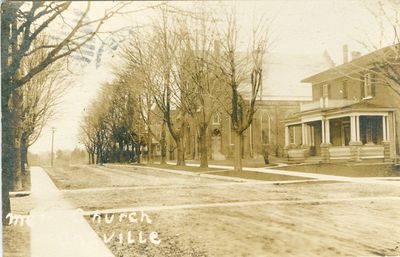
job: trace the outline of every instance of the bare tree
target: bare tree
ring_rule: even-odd
[[[198,131],[199,139],[200,167],[208,167],[208,154],[207,133],[211,119],[220,106],[219,98],[223,95],[224,91],[220,86],[217,73],[220,73],[215,64],[218,57],[218,40],[216,36],[216,23],[214,18],[203,10],[195,16],[184,17],[179,24],[180,30],[184,35],[182,55],[180,58],[184,61],[181,64],[182,74],[189,85],[181,84],[177,84],[183,86],[180,90],[184,96],[182,98],[182,106],[191,117]]]
[[[107,83],[103,85],[98,97],[95,101],[92,101],[82,122],[81,127],[81,140],[84,144],[89,155],[91,164],[96,163],[101,164],[107,162],[132,162],[135,158],[140,162],[140,149],[143,139],[144,126],[139,117],[138,106],[138,97],[132,91],[132,87],[128,86],[125,81],[116,80],[111,83]]]
[[[152,46],[154,55],[154,62],[157,66],[159,73],[156,77],[158,80],[153,88],[154,98],[155,102],[162,113],[171,136],[175,143],[177,151],[177,166],[185,165],[185,145],[184,138],[187,125],[187,110],[181,106],[185,95],[182,89],[187,82],[186,78],[182,72],[182,65],[179,53],[182,49],[183,35],[178,31],[174,25],[175,19],[170,17],[166,8],[162,8],[161,21],[153,25],[154,33],[153,42]]]
[[[162,130],[166,126],[168,130],[176,145],[177,151],[177,165],[185,165],[185,152],[184,137],[187,126],[187,114],[186,109],[182,107],[182,102],[185,95],[182,90],[184,82],[185,83],[182,71],[181,62],[178,52],[182,50],[183,37],[181,31],[178,31],[173,25],[174,19],[169,16],[165,7],[161,11],[161,20],[154,23],[152,32],[141,40],[134,41],[125,51],[124,57],[128,67],[134,67],[135,77],[136,81],[140,81],[140,85],[146,88],[143,96],[152,96],[152,100],[148,97],[147,103],[154,102],[162,115],[163,122],[166,124],[162,126]],[[162,131],[160,140],[163,154],[166,148],[165,132]]]
[[[256,111],[255,106],[256,99],[262,84],[262,72],[263,59],[267,44],[266,40],[267,30],[260,24],[253,29],[252,38],[250,45],[249,53],[240,53],[238,50],[238,30],[235,15],[228,15],[227,21],[227,25],[221,36],[221,44],[222,48],[219,67],[222,73],[221,79],[227,86],[230,90],[230,101],[231,107],[228,113],[231,120],[231,126],[235,136],[234,161],[234,171],[242,171],[242,146],[243,134],[253,121],[253,116]]]
[[[89,164],[93,164],[95,163],[96,143],[96,125],[94,119],[95,117],[92,116],[88,114],[86,115],[85,115],[81,124],[80,137],[80,142],[85,146],[86,152],[87,150],[89,160],[88,161]]]
[[[134,94],[138,95],[138,107],[140,112],[140,116],[146,125],[147,135],[147,142],[148,152],[147,159],[148,163],[152,162],[152,138],[154,138],[160,143],[161,149],[161,164],[166,164],[166,125],[162,114],[156,106],[153,93],[155,92],[155,85],[158,81],[155,79],[156,75],[154,71],[155,66],[152,60],[152,49],[144,39],[150,35],[143,35],[138,32],[131,40],[130,44],[122,51],[122,55],[125,69],[116,69],[116,75],[125,80],[129,86],[133,88]],[[161,129],[161,133],[159,134],[154,131]],[[159,128],[159,123],[162,123],[161,128]]]
[[[9,192],[12,186],[13,174],[15,167],[15,157],[19,152],[19,148],[16,144],[16,136],[14,132],[16,125],[18,115],[15,106],[19,106],[21,100],[16,90],[24,85],[28,82],[35,76],[44,70],[51,64],[70,55],[72,53],[78,50],[96,35],[106,20],[119,13],[127,3],[118,3],[110,9],[105,11],[104,16],[91,20],[88,19],[91,2],[88,2],[82,14],[73,25],[69,24],[65,27],[70,29],[63,38],[56,42],[44,45],[34,46],[33,42],[46,31],[47,28],[71,6],[71,2],[45,2],[39,1],[29,2],[19,2],[7,1],[1,4],[1,37],[2,101],[2,151],[3,155],[2,162],[2,199],[3,213],[2,218],[3,224],[7,224],[6,220],[6,216],[10,211]],[[29,70],[22,71],[21,66],[23,59],[28,57],[41,49],[48,49],[45,58]],[[94,26],[93,30],[85,32],[88,26]]]
[[[16,165],[13,187],[13,191],[24,190],[28,190],[30,181],[29,170],[24,167],[28,164],[27,155],[28,149],[38,138],[47,121],[52,118],[55,113],[55,108],[67,88],[66,83],[62,83],[66,74],[65,67],[63,62],[59,62],[48,66],[45,70],[35,76],[22,87],[17,90],[22,100],[20,107],[17,125],[16,132],[19,141],[20,155],[15,159],[20,159],[20,165]],[[45,50],[41,50],[25,59],[21,67],[22,70],[29,70],[44,58],[45,54]],[[46,44],[45,38],[38,40],[37,44]]]

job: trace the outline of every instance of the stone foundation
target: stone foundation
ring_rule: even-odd
[[[331,144],[322,143],[320,147],[321,147],[321,156],[324,161],[329,161],[330,157],[329,148],[331,145]]]
[[[382,142],[384,149],[384,161],[387,162],[391,162],[390,153],[390,142],[386,141],[384,141]]]
[[[361,160],[360,157],[360,146],[362,146],[362,142],[351,142],[349,143],[350,149],[350,153],[351,155],[350,160],[355,162],[359,162]]]

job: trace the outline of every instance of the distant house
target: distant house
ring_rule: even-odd
[[[349,63],[347,59],[347,47],[344,47],[344,63],[340,65],[305,78],[301,82],[311,84],[312,92],[312,101],[304,103],[300,106],[300,111],[293,114],[285,120],[285,152],[290,160],[301,160],[312,158],[327,161],[363,161],[367,160],[382,161],[392,161],[395,157],[398,150],[398,139],[399,129],[396,122],[400,109],[400,98],[389,85],[389,81],[383,75],[379,66],[384,64],[381,59],[391,53],[391,48],[384,48],[364,56],[356,52],[352,53],[353,58]]]

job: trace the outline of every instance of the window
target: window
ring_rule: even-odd
[[[367,98],[372,97],[372,86],[371,73],[367,73],[365,74],[364,75],[364,97]]]
[[[345,117],[343,118],[331,119],[330,122],[330,142],[331,142],[333,146],[345,146],[349,145],[350,139],[350,119],[349,117]]]
[[[323,87],[322,93],[322,97],[327,98],[325,97],[329,97],[329,86],[328,84],[324,84]]]
[[[382,137],[382,117],[380,116],[360,116],[360,137],[363,144],[380,144],[383,138]]]
[[[220,115],[217,113],[213,115],[213,124],[220,124]]]
[[[341,130],[342,136],[342,145],[344,146],[348,146],[350,141],[350,122],[348,121],[343,121],[342,124],[342,132]]]

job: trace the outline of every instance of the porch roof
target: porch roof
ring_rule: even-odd
[[[373,103],[367,100],[347,105],[342,107],[330,108],[322,108],[300,112],[294,113],[290,115],[285,119],[284,123],[289,123],[300,122],[304,118],[321,117],[328,118],[331,116],[343,114],[349,114],[357,112],[376,113],[396,111],[395,107],[381,105]]]

